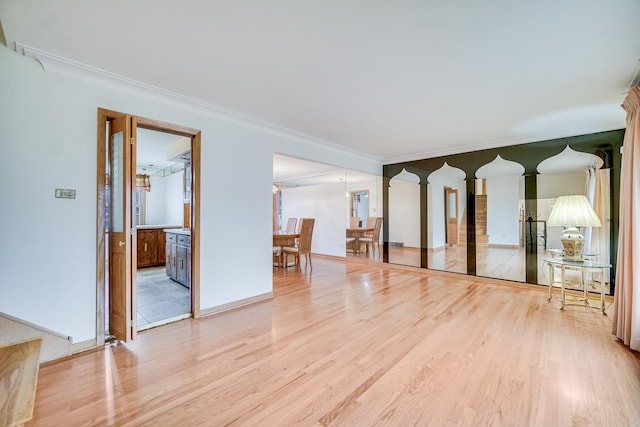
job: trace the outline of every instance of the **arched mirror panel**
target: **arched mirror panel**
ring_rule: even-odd
[[[597,133],[450,155],[387,165],[383,167],[384,180],[393,179],[403,168],[428,179],[427,189],[414,178],[413,197],[405,199],[390,189],[389,196],[383,200],[383,208],[399,218],[413,215],[412,224],[423,224],[414,232],[421,237],[421,266],[433,269],[546,285],[549,277],[544,260],[564,248],[560,239],[565,227],[549,224],[550,211],[558,197],[565,195],[585,195],[602,225],[582,227],[585,238],[585,246],[598,261],[611,264],[611,272],[604,282],[608,292],[615,292],[615,265],[617,254],[617,219],[618,215],[621,148],[624,135],[624,129]],[[472,212],[474,216],[470,223],[465,212]],[[390,247],[396,244],[397,237],[389,239]],[[419,265],[417,258],[408,265]],[[402,210],[410,210],[416,213],[406,214]],[[474,204],[467,209],[469,201]]]
[[[559,258],[568,256],[562,241],[564,232],[570,227],[577,226],[579,235],[582,240],[580,258],[610,263],[611,219],[611,177],[609,168],[604,168],[604,160],[593,154],[576,151],[567,146],[561,153],[542,162],[538,167],[539,174],[537,178],[537,212],[534,219],[537,226],[538,238],[537,245],[539,265],[538,283],[547,285],[553,276],[555,285],[559,285],[559,274],[553,274],[550,264],[543,261],[548,258]],[[582,214],[577,206],[567,206],[562,213],[563,220],[559,222],[556,218],[551,218],[551,212],[561,196],[584,196],[588,204],[588,208],[599,218],[600,226],[589,226],[582,224],[569,224],[576,219],[575,214]],[[601,286],[600,273],[583,274],[575,271],[565,271],[565,289],[583,290],[585,285],[589,291],[599,292]],[[611,295],[609,271],[603,281],[606,293]]]
[[[505,160],[498,155],[493,161],[479,168],[477,172],[475,199],[476,203],[476,274],[480,276],[525,282],[526,277],[526,263],[523,226],[524,182],[524,167],[516,162]]]
[[[442,167],[428,176],[428,216],[427,220],[428,230],[428,266],[432,269],[466,274],[467,265],[466,234],[466,174],[462,170],[452,167],[445,163]]]
[[[420,178],[416,175],[405,170],[392,178],[389,183],[389,210],[388,233],[389,263],[420,267]]]

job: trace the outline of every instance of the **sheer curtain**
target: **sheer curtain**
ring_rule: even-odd
[[[592,207],[594,207],[594,203],[596,187],[596,170],[594,167],[590,167],[585,170],[587,176],[585,189],[585,193],[588,200]],[[584,235],[585,239],[584,244],[584,253],[594,253],[595,251],[592,244],[593,227],[586,227],[584,231]],[[601,221],[602,223],[602,218],[596,210],[596,213]]]
[[[138,189],[151,192],[150,176],[146,174],[137,174],[136,177],[136,185],[137,189]]]
[[[610,218],[611,214],[610,191],[610,169],[600,169],[595,172],[596,182],[593,203],[593,207],[601,222],[601,227],[593,228],[592,232],[591,247],[591,253],[599,253],[598,260],[602,262],[610,263]],[[606,270],[605,282],[609,284],[610,271]]]
[[[633,350],[640,351],[640,271],[633,270],[640,268],[640,86],[635,86],[629,93],[622,106],[627,113],[627,124],[624,138],[622,160],[620,188],[620,215],[616,283],[614,302],[612,332]]]

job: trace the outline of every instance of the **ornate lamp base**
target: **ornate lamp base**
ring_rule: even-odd
[[[581,262],[582,258],[581,256],[584,244],[584,237],[579,231],[577,227],[567,227],[564,231],[560,238],[563,245],[565,254],[564,259],[570,261],[574,261]]]

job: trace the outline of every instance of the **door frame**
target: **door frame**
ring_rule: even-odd
[[[196,318],[201,317],[200,310],[200,207],[201,145],[201,131],[152,119],[131,115],[136,119],[137,127],[170,133],[191,138],[191,201],[190,218],[191,240],[191,317]],[[96,260],[96,346],[102,346],[105,342],[105,239],[105,197],[106,173],[107,127],[109,121],[126,114],[108,109],[98,108],[97,115],[97,198]],[[135,241],[132,249],[132,258],[135,252]],[[127,262],[132,263],[131,257]]]
[[[451,245],[453,244],[458,245],[459,243],[459,212],[458,189],[447,186],[444,186],[444,205],[445,227],[445,243]],[[455,225],[452,225],[450,219],[450,199],[451,194],[455,197]],[[455,242],[450,242],[450,236],[455,235]]]
[[[367,210],[369,213],[371,208],[370,205],[369,190],[358,190],[356,191],[350,191],[350,218],[354,216],[355,212],[354,205],[356,196],[362,194],[366,194],[367,196]],[[369,214],[367,214],[368,218]]]

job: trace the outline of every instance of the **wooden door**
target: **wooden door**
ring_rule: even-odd
[[[133,175],[135,171],[135,149],[132,149],[135,139],[135,119],[130,116],[123,115],[111,121],[109,136],[109,184],[110,192],[109,229],[109,332],[121,341],[129,341],[135,337],[135,276],[136,270],[134,260],[136,249],[135,229],[133,228],[134,208],[132,197],[135,193],[135,179]]]
[[[157,229],[136,229],[137,237],[137,268],[142,268],[154,266],[158,264],[158,244]]]
[[[444,189],[445,218],[446,234],[446,243],[450,245],[458,244],[458,190],[446,186]]]

